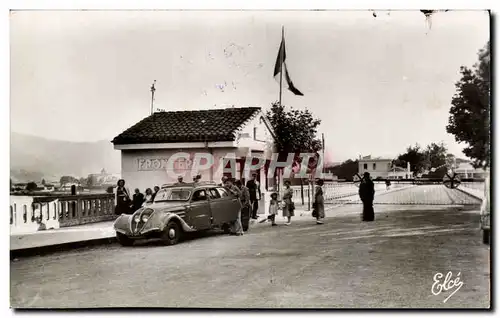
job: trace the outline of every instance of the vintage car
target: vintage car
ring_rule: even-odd
[[[138,239],[160,238],[165,245],[173,245],[179,242],[183,233],[217,229],[229,232],[230,224],[236,220],[241,206],[237,198],[224,188],[214,184],[194,183],[170,185],[163,186],[156,195],[153,203],[142,207],[130,215],[122,214],[116,219],[114,226],[118,242],[124,246],[130,246]]]

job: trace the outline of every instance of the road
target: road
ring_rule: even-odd
[[[252,230],[241,238],[212,233],[198,236],[171,247],[164,247],[151,242],[128,248],[112,245],[79,250],[39,257],[23,258],[11,262],[11,306],[19,308],[166,307],[231,308],[488,308],[490,301],[490,248],[482,244],[479,228],[479,216],[476,212],[447,207],[376,206],[376,221],[371,223],[360,222],[357,205],[342,207],[342,212],[328,218],[325,225],[317,225],[308,218],[297,220],[290,226],[271,227],[266,225]],[[440,272],[445,274],[451,270],[454,278],[459,272],[463,286],[444,303],[452,290],[434,296],[431,292],[434,274]]]

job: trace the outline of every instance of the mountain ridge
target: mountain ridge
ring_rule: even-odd
[[[42,181],[40,180],[31,180],[37,178],[54,179],[59,180],[60,176],[67,175],[78,177],[86,177],[92,173],[98,173],[103,169],[111,173],[119,173],[121,166],[121,160],[120,151],[114,149],[113,145],[110,140],[102,140],[91,142],[77,142],[53,139],[14,132],[11,132],[10,139],[10,165],[11,177],[15,182]]]

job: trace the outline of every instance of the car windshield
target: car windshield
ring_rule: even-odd
[[[165,189],[162,189],[156,194],[154,202],[175,201],[185,201],[189,200],[191,193],[192,189],[188,188],[169,188]]]

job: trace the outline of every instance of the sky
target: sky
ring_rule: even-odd
[[[452,154],[464,157],[461,152],[465,145],[456,143],[453,136],[446,133],[451,100],[461,65],[472,66],[477,60],[477,53],[489,39],[489,15],[484,11],[452,11],[435,13],[430,30],[423,14],[418,11],[377,11],[377,18],[368,11],[14,11],[10,15],[11,102],[11,131],[54,139],[77,141],[112,140],[115,136],[150,114],[151,100],[150,85],[156,80],[155,107],[168,111],[250,106],[258,106],[265,110],[279,98],[279,85],[272,76],[281,38],[281,25],[285,27],[287,66],[294,84],[305,96],[298,96],[284,90],[282,104],[299,109],[308,109],[322,121],[319,132],[325,134],[326,152],[331,161],[342,161],[362,155],[394,157],[415,143],[426,145],[432,142],[444,142]]]

